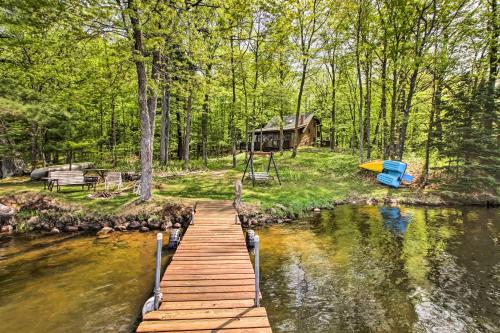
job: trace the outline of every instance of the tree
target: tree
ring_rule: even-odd
[[[328,15],[328,7],[323,1],[317,0],[309,1],[298,0],[292,5],[291,14],[298,32],[297,37],[298,41],[301,70],[300,84],[298,92],[295,120],[294,137],[293,136],[294,144],[292,158],[296,157],[297,153],[297,148],[299,144],[299,133],[298,128],[303,94],[309,65],[311,60],[315,54],[313,47],[315,45],[318,33],[326,22]]]

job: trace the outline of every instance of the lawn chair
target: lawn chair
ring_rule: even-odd
[[[121,172],[108,172],[106,176],[105,177],[105,189],[107,192],[110,188],[110,187],[114,185],[119,189],[121,188],[123,183],[122,180]]]

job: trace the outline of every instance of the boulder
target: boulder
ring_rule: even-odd
[[[11,225],[5,225],[0,228],[0,233],[9,233],[9,234],[13,232],[13,226]]]
[[[32,180],[39,180],[44,177],[47,177],[48,172],[55,171],[81,170],[94,167],[94,164],[91,162],[84,162],[80,163],[69,164],[59,165],[55,165],[53,166],[36,169],[32,171],[30,176]]]
[[[104,227],[96,233],[98,234],[96,235],[104,235],[110,233],[114,231],[114,229],[110,227]]]
[[[50,230],[50,234],[59,234],[60,232],[61,231],[57,228],[55,227]]]
[[[133,221],[128,225],[128,229],[134,230],[138,230],[141,226],[141,224],[137,221]]]
[[[127,229],[128,228],[124,225],[117,225],[113,228],[117,231],[126,231]]]
[[[314,207],[313,212],[317,213],[321,212],[321,209],[319,208],[315,208]]]
[[[147,227],[143,226],[141,227],[140,227],[139,231],[142,232],[148,232],[150,229]]]
[[[15,215],[15,210],[12,208],[4,205],[0,203],[0,218],[9,218]]]
[[[73,225],[69,226],[66,226],[65,229],[66,232],[78,232],[79,230],[78,226],[74,226]]]
[[[0,178],[5,178],[13,176],[20,176],[24,174],[24,169],[25,171],[26,166],[23,160],[15,158],[4,157],[0,162]]]

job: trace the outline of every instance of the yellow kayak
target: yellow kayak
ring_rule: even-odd
[[[375,160],[362,164],[360,164],[359,167],[364,169],[380,173],[383,171],[383,160]]]

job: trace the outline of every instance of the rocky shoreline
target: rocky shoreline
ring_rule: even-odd
[[[113,232],[135,231],[144,232],[155,230],[169,230],[173,228],[187,228],[192,216],[193,207],[174,203],[168,203],[141,210],[132,214],[115,215],[92,212],[84,212],[77,207],[62,203],[48,196],[39,194],[25,193],[0,198],[0,208],[3,208],[4,215],[0,214],[0,233],[26,232],[30,231],[48,234],[87,232],[101,235]],[[359,205],[377,205],[381,204],[397,206],[402,205],[441,207],[473,206],[494,207],[498,206],[498,202],[494,201],[490,203],[478,200],[471,200],[465,203],[461,201],[447,200],[437,196],[428,196],[424,197],[412,197],[391,198],[387,197],[382,199],[361,197],[350,197],[340,200],[334,200],[327,204],[308,207],[299,213],[294,213],[288,208],[283,205],[277,204],[267,209],[262,209],[256,205],[242,202],[238,211],[239,221],[244,228],[252,228],[265,225],[287,223],[310,211],[318,212],[324,209],[332,209],[336,206],[348,204]]]
[[[68,205],[63,204],[50,197],[42,195],[25,194],[5,197],[1,198],[1,203],[15,212],[9,216],[0,216],[0,233],[26,232],[31,231],[47,234],[56,234],[64,232],[70,233],[83,232],[95,233],[101,235],[113,232],[134,231],[147,232],[151,230],[168,230],[174,228],[185,228],[189,224],[192,214],[192,207],[176,204],[165,204],[153,210],[141,211],[133,214],[119,215],[84,212]]]
[[[457,207],[470,206],[493,207],[498,207],[499,203],[497,199],[487,200],[476,200],[470,197],[467,201],[457,200],[447,200],[441,197],[435,196],[427,196],[426,198],[418,197],[411,197],[391,198],[387,197],[382,199],[361,197],[350,197],[340,200],[335,200],[326,205],[316,205],[308,208],[301,213],[318,212],[322,210],[332,209],[336,206],[349,204],[354,205],[378,205],[401,206],[405,205],[409,206],[434,207]],[[291,212],[287,207],[279,204],[265,210],[260,209],[257,205],[242,203],[238,213],[242,226],[247,228],[275,224],[288,223],[302,215]]]

